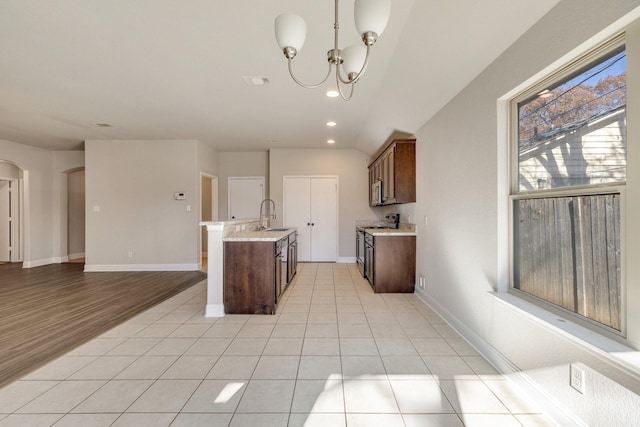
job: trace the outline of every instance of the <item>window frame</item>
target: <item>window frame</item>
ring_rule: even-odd
[[[571,75],[581,68],[598,60],[619,47],[624,46],[626,52],[626,35],[624,30],[566,63],[508,99],[507,110],[508,117],[507,121],[508,131],[507,147],[508,157],[508,198],[509,280],[507,292],[552,313],[591,330],[625,343],[627,335],[627,287],[625,261],[626,257],[626,180],[602,184],[527,190],[520,190],[518,177],[519,171],[518,145],[519,139],[518,104]],[[514,287],[516,270],[515,265],[516,224],[514,222],[516,201],[524,199],[596,195],[601,194],[620,194],[620,330],[611,327],[537,297]]]

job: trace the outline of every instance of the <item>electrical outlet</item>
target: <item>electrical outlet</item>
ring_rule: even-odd
[[[133,252],[130,248],[128,252],[128,257],[131,258],[133,257]]]
[[[426,280],[424,276],[420,275],[419,280],[419,288],[423,290],[425,290],[426,284]]]
[[[585,371],[581,368],[575,364],[570,364],[570,386],[582,394],[586,393],[585,392]]]

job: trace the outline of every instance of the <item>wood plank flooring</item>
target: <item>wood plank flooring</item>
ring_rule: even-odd
[[[9,383],[151,307],[204,280],[207,275],[199,271],[187,272],[134,272],[84,273],[82,264],[67,263],[24,269],[20,263],[0,264],[0,387]]]

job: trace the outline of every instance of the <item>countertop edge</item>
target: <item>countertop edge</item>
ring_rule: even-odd
[[[222,238],[222,242],[275,242],[296,232],[297,230],[294,226],[285,231],[260,231],[256,230],[252,231],[236,232]]]

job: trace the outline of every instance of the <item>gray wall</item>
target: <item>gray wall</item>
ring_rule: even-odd
[[[86,171],[86,270],[167,269],[196,269],[199,257],[199,239],[200,193],[198,147],[198,141],[138,141],[93,140],[85,142]],[[187,200],[174,200],[174,192],[186,192]],[[99,212],[93,207],[99,207]]]
[[[417,270],[426,277],[427,289],[421,295],[497,365],[507,369],[521,370],[543,390],[591,426],[618,426],[635,424],[640,417],[640,398],[626,388],[640,393],[640,367],[625,367],[614,355],[591,347],[520,309],[493,296],[491,292],[504,288],[508,277],[507,157],[503,116],[498,114],[498,100],[611,24],[640,3],[636,1],[563,0],[417,132],[417,169],[418,201],[413,209],[419,225]],[[628,112],[628,145],[627,218],[637,218],[640,213],[640,157],[638,149],[640,98],[640,32],[637,22],[628,36]],[[639,239],[627,238],[626,269],[627,302],[634,305],[629,308],[629,336],[638,348],[640,330],[639,307],[640,272],[631,260],[640,257]],[[582,362],[586,368],[588,388],[583,396],[569,387],[569,366],[570,362]],[[636,221],[629,221],[626,236],[637,236],[640,232]],[[639,354],[628,349],[626,356],[637,359]],[[425,215],[430,225],[423,227]]]
[[[23,257],[25,267],[31,267],[59,262],[66,256],[66,180],[64,172],[68,170],[84,166],[84,153],[75,151],[57,152],[40,149],[0,139],[0,160],[5,160],[16,165],[23,171],[24,194],[22,195],[24,203],[24,221],[25,233],[23,237]]]

